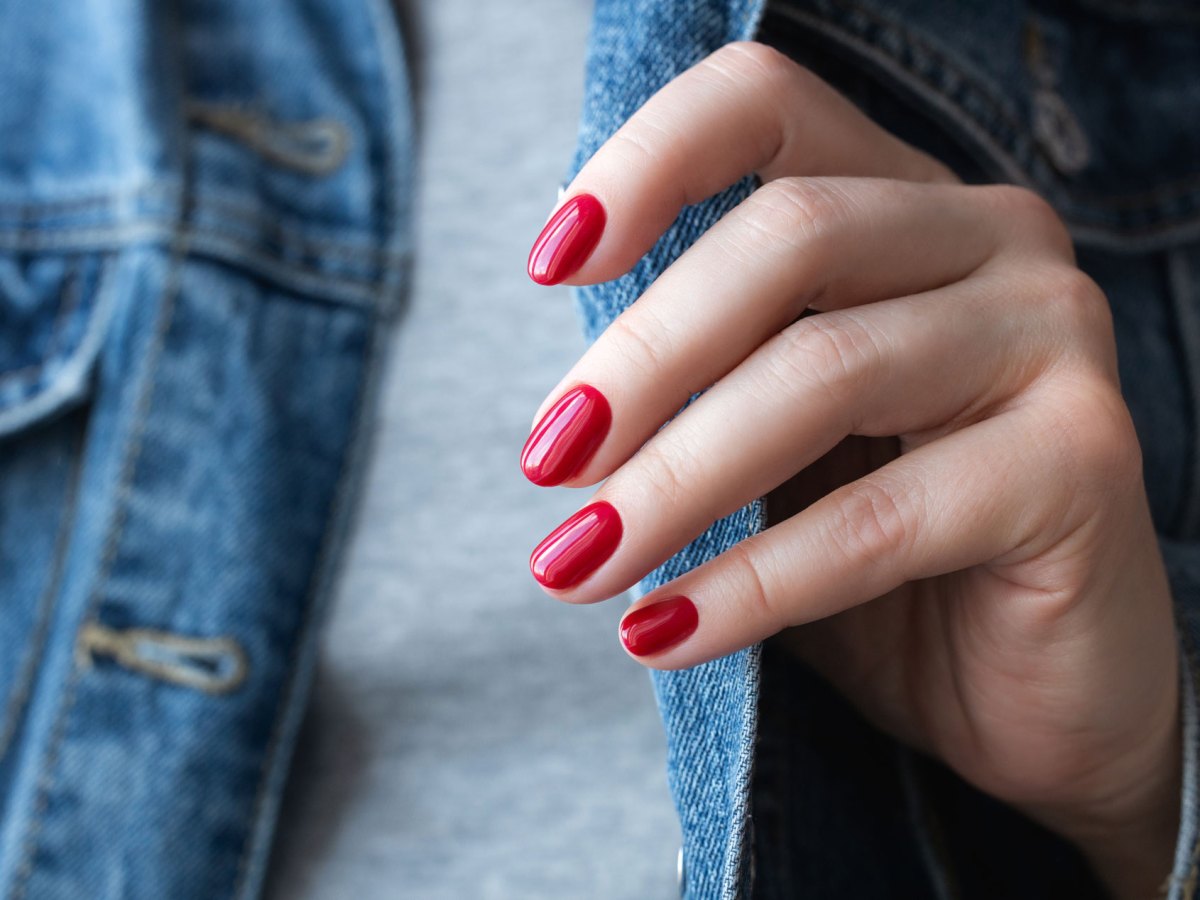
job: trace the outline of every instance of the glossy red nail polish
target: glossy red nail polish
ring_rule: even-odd
[[[530,569],[536,580],[544,586],[554,589],[564,589],[578,584],[591,574],[612,555],[621,539],[622,524],[616,509],[606,502],[601,501],[584,507],[551,532],[533,551],[530,558]]]
[[[588,258],[599,241],[605,225],[606,213],[598,199],[589,194],[579,194],[562,205],[546,224],[534,243],[529,256],[527,270],[532,280],[542,285],[558,284],[576,272]]]
[[[545,414],[528,437],[521,454],[521,468],[526,477],[539,486],[550,486],[561,484],[581,470],[604,440],[611,424],[611,410],[605,397],[591,385],[581,385],[565,393]]]
[[[629,612],[621,622],[619,632],[621,640],[630,652],[638,656],[646,656],[661,652],[679,643],[688,637],[697,629],[698,615],[695,605],[688,597],[676,596]]]

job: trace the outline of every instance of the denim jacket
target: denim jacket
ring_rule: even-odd
[[[403,56],[388,1],[0,0],[0,566],[0,899],[17,900],[248,898],[257,894],[315,655],[315,635],[355,481],[382,330],[404,284],[412,138]],[[973,0],[792,0],[765,14],[761,0],[597,0],[578,165],[660,85],[726,41],[759,35],[788,45],[898,135],[948,160],[964,177],[1027,183],[1055,202],[1078,238],[1081,264],[1103,285],[1115,309],[1124,389],[1142,438],[1150,496],[1176,594],[1184,665],[1185,785],[1172,897],[1189,896],[1195,881],[1197,715],[1191,654],[1200,603],[1200,295],[1199,16],[1181,0],[1045,0],[1028,6]],[[688,896],[1087,897],[1088,877],[1070,848],[868,728],[817,682],[761,646],[689,671],[655,676],[670,745],[669,771],[684,830]],[[578,294],[590,333],[596,334],[702,231],[751,190],[748,181],[688,211],[629,277]],[[646,582],[659,584],[763,527],[761,503],[723,520]]]
[[[887,129],[946,162],[967,181],[1006,181],[1028,186],[1052,202],[1073,232],[1080,266],[1103,287],[1113,308],[1122,388],[1142,442],[1147,489],[1176,601],[1181,667],[1185,767],[1178,844],[1167,888],[1171,898],[1192,897],[1196,887],[1200,734],[1195,649],[1200,633],[1200,63],[1200,5],[1167,0],[778,0],[597,0],[588,64],[586,98],[574,171],[660,86],[726,42],[756,37],[781,47],[831,82]],[[1101,892],[1074,848],[868,726],[833,691],[766,643],[687,671],[653,673],[668,738],[670,784],[681,819],[686,897],[877,897],[1092,897]],[[703,232],[754,188],[748,178],[716,197],[687,209],[639,265],[623,278],[576,292],[586,331],[593,338]],[[719,522],[640,585],[650,591],[765,526],[762,501]]]
[[[0,719],[0,898],[7,900],[180,900],[258,895],[283,781],[316,655],[315,626],[344,521],[382,328],[403,284],[412,160],[405,63],[388,1],[0,0]]]

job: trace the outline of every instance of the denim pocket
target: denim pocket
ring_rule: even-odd
[[[781,45],[841,90],[891,133],[947,162],[968,181],[1013,182],[1036,190],[1057,208],[1078,242],[1127,253],[1160,250],[1194,241],[1200,234],[1200,128],[1200,16],[1167,21],[1134,16],[1131,5],[1096,1],[1094,9],[1083,0],[1036,0],[1027,4],[998,4],[953,0],[889,3],[867,0],[773,0],[763,23],[764,40]]]
[[[1103,288],[1113,311],[1122,389],[1142,443],[1148,493],[1156,526],[1168,536],[1200,538],[1200,274],[1200,18],[1177,7],[1168,19],[1166,6],[1089,0],[1040,0],[1024,5],[925,0],[884,5],[875,0],[774,0],[763,22],[762,37],[816,71],[889,132],[942,160],[968,182],[1013,182],[1031,188],[1051,202],[1067,224],[1077,244],[1078,264]]]
[[[33,423],[45,420],[83,400],[112,309],[108,257],[97,253],[79,254],[0,255],[0,441]]]

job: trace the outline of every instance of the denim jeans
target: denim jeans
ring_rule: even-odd
[[[0,898],[245,898],[258,894],[281,787],[311,674],[319,614],[353,482],[379,336],[404,284],[411,155],[405,64],[388,0],[285,3],[128,0],[0,2],[0,432]]]
[[[1115,317],[1122,387],[1142,443],[1147,488],[1176,602],[1181,660],[1185,771],[1179,837],[1169,896],[1191,897],[1196,882],[1198,734],[1195,645],[1200,633],[1200,251],[1200,9],[1186,4],[1100,0],[778,0],[769,6],[761,0],[597,0],[583,121],[573,172],[660,86],[726,42],[757,37],[782,48],[831,82],[885,128],[945,161],[967,181],[1008,181],[1028,186],[1052,202],[1072,230],[1080,265],[1106,291]],[[766,644],[693,669],[652,675],[669,740],[669,778],[683,827],[687,897],[1089,897],[1100,891],[1073,848],[871,728],[822,682]],[[754,188],[748,178],[717,197],[688,208],[633,271],[618,280],[576,292],[586,331],[594,337],[703,232]],[[642,583],[643,592],[665,583],[765,526],[761,500],[722,520]]]

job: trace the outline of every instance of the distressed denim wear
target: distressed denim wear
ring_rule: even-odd
[[[898,137],[940,158],[968,182],[1012,182],[1034,189],[1057,208],[1076,240],[1079,265],[1105,289],[1114,313],[1122,387],[1142,444],[1148,493],[1175,598],[1181,658],[1184,778],[1178,846],[1166,890],[1171,898],[1192,897],[1197,879],[1198,722],[1195,647],[1200,634],[1200,263],[1200,8],[1190,4],[1107,0],[898,0],[597,0],[579,145],[572,173],[661,86],[727,42],[757,38],[780,48],[822,76]],[[768,643],[689,670],[652,673],[669,740],[669,778],[683,828],[684,888],[687,898],[1099,897],[1101,891],[1074,848],[869,726],[825,684]],[[578,289],[577,296],[587,334],[595,337],[702,233],[754,189],[749,177],[718,196],[688,208],[632,272],[612,282]],[[761,500],[719,522],[640,585],[646,592],[719,554],[766,525]]]
[[[259,891],[283,781],[311,676],[318,620],[359,456],[360,414],[369,401],[379,335],[404,286],[411,155],[405,63],[388,0],[305,0],[299,3],[6,0],[0,4],[0,625],[0,896],[6,900],[150,900],[255,896]]]

